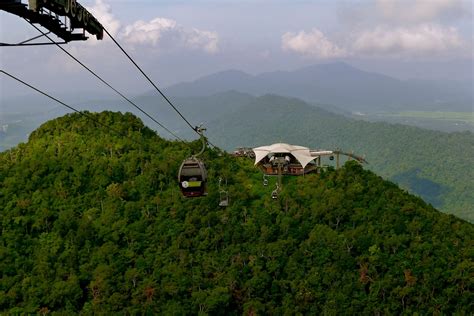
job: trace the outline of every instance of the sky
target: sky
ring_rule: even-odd
[[[272,71],[291,70],[315,64],[343,61],[364,70],[377,72],[403,79],[456,80],[472,80],[474,51],[473,46],[473,0],[215,0],[84,0],[79,2],[97,18],[147,72],[161,88],[180,82],[194,80],[205,75],[230,69],[240,70],[253,74]],[[55,46],[36,47],[0,47],[1,68],[47,91],[58,93],[93,91],[109,96],[106,88]],[[87,41],[70,43],[62,46],[120,90],[132,94],[139,94],[152,89],[108,38],[98,42],[92,35]],[[19,17],[0,11],[0,42],[17,42],[38,35],[37,31]],[[32,92],[2,75],[0,82],[2,99]]]

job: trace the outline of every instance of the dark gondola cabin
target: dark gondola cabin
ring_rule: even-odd
[[[180,186],[182,193],[185,197],[197,197],[207,195],[206,188],[207,176],[207,172],[203,162],[195,158],[187,158],[182,164],[180,168],[178,178]]]

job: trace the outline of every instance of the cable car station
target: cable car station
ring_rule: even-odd
[[[318,172],[321,167],[321,158],[327,156],[331,160],[336,159],[336,168],[339,168],[340,160],[340,155],[346,156],[350,159],[353,159],[361,163],[368,163],[364,158],[353,153],[344,152],[340,150],[313,150],[306,147],[296,145],[292,145],[284,143],[276,143],[271,145],[258,147],[252,149],[252,155],[248,154],[248,148],[239,148],[234,152],[234,156],[239,157],[244,156],[255,159],[255,165],[263,171],[267,175],[301,175]]]

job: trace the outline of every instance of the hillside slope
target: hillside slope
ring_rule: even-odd
[[[474,222],[474,184],[474,172],[471,159],[474,154],[474,134],[467,132],[445,133],[405,126],[400,124],[373,123],[355,120],[329,112],[296,99],[271,95],[258,97],[231,91],[210,96],[183,98],[173,98],[173,101],[191,122],[202,123],[207,127],[210,140],[225,150],[233,151],[237,146],[258,146],[282,141],[317,148],[326,148],[333,149],[337,147],[367,155],[369,162],[368,168],[408,189],[442,211],[454,214],[464,219]],[[193,139],[195,134],[169,106],[163,102],[161,96],[143,96],[135,99],[145,110],[182,138]],[[107,102],[93,102],[80,108],[97,112],[109,109],[128,111],[131,107],[116,100]],[[17,130],[13,125],[8,127],[6,138],[2,139],[2,133],[0,129],[0,150],[4,141],[14,138]],[[160,128],[148,118],[141,116],[146,125],[155,128],[162,136],[171,137],[168,133]],[[39,118],[45,120],[48,116],[30,115],[35,122],[34,126],[40,126]],[[60,107],[58,111],[51,112],[49,118],[56,117],[64,112]]]
[[[465,219],[474,221],[474,171],[472,167],[472,158],[474,154],[474,136],[471,132],[453,133],[438,132],[397,124],[373,123],[348,119],[309,105],[299,100],[272,95],[267,95],[255,99],[245,106],[208,124],[208,131],[215,143],[227,149],[232,149],[238,146],[259,146],[282,141],[289,143],[307,146],[312,148],[333,149],[340,147],[346,150],[354,150],[360,154],[365,154],[369,163],[368,167],[387,179],[391,179],[446,212],[453,213]]]
[[[131,114],[104,112],[93,117],[127,134],[133,140],[117,136],[76,114],[65,116],[45,123],[31,135],[27,143],[0,154],[0,219],[2,231],[0,238],[0,312],[13,314],[36,313],[116,313],[253,315],[258,314],[334,314],[469,313],[474,307],[472,272],[474,226],[451,215],[441,213],[420,200],[354,163],[348,163],[341,169],[304,177],[285,178],[283,190],[277,202],[270,198],[271,187],[261,186],[261,175],[248,160],[234,158],[214,150],[207,150],[204,155],[209,171],[209,195],[204,198],[186,199],[181,196],[175,179],[181,160],[199,148],[199,143],[168,142],[158,137]],[[231,201],[229,208],[219,208],[218,177],[226,178]]]

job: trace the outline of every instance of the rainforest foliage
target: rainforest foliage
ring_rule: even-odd
[[[267,95],[254,99],[251,103],[228,116],[219,118],[209,124],[209,133],[217,144],[233,148],[237,146],[258,146],[279,142],[282,138],[285,142],[314,148],[333,149],[338,147],[364,155],[369,162],[368,168],[385,178],[395,182],[412,193],[420,196],[440,210],[450,213],[474,223],[474,169],[472,165],[474,154],[474,134],[470,132],[447,133],[423,129],[399,124],[373,123],[345,118],[311,106],[297,99],[291,99],[273,95]]]
[[[330,169],[321,174],[283,179],[283,189],[278,200],[272,200],[270,194],[277,180],[272,178],[268,187],[262,186],[262,175],[247,158],[234,158],[216,149],[208,149],[203,156],[209,168],[209,193],[208,197],[187,199],[179,193],[176,177],[181,160],[200,149],[199,141],[189,143],[164,141],[132,114],[105,112],[89,115],[129,136],[120,136],[77,114],[72,114],[47,122],[30,135],[28,142],[0,154],[0,272],[0,312],[15,314],[162,314],[273,315],[324,314],[470,314],[474,308],[473,266],[474,246],[474,225],[453,216],[441,213],[429,205],[353,162],[338,170]],[[226,179],[230,199],[229,208],[219,208],[218,178]]]
[[[208,129],[208,134],[212,143],[225,150],[232,151],[241,146],[250,146],[255,147],[280,142],[306,146],[315,149],[332,149],[341,148],[347,151],[354,150],[356,154],[365,155],[370,164],[365,166],[384,178],[393,181],[413,194],[417,195],[443,212],[450,213],[474,223],[474,169],[471,164],[474,153],[474,134],[470,132],[445,133],[398,124],[376,123],[355,120],[323,110],[325,106],[339,113],[351,114],[326,105],[313,106],[297,99],[273,95],[257,97],[232,91],[209,96],[173,98],[190,122],[203,122]],[[29,111],[5,117],[5,132],[0,127],[0,151],[13,146],[42,123],[65,113],[63,107],[44,113],[37,113],[38,109],[48,108],[47,104],[37,104],[42,101],[28,100],[38,106],[33,108],[23,99],[21,103],[9,105],[21,108],[26,107]],[[195,137],[194,132],[188,128],[164,100],[159,99],[155,94],[142,96],[133,100],[154,117],[158,117],[172,130],[185,139]],[[117,100],[111,101],[104,100],[79,107],[97,112],[109,109],[129,111],[130,105]],[[146,125],[156,127],[156,123],[138,111],[137,115],[143,119]],[[165,136],[170,135],[160,128]],[[332,163],[326,159],[325,163]]]

